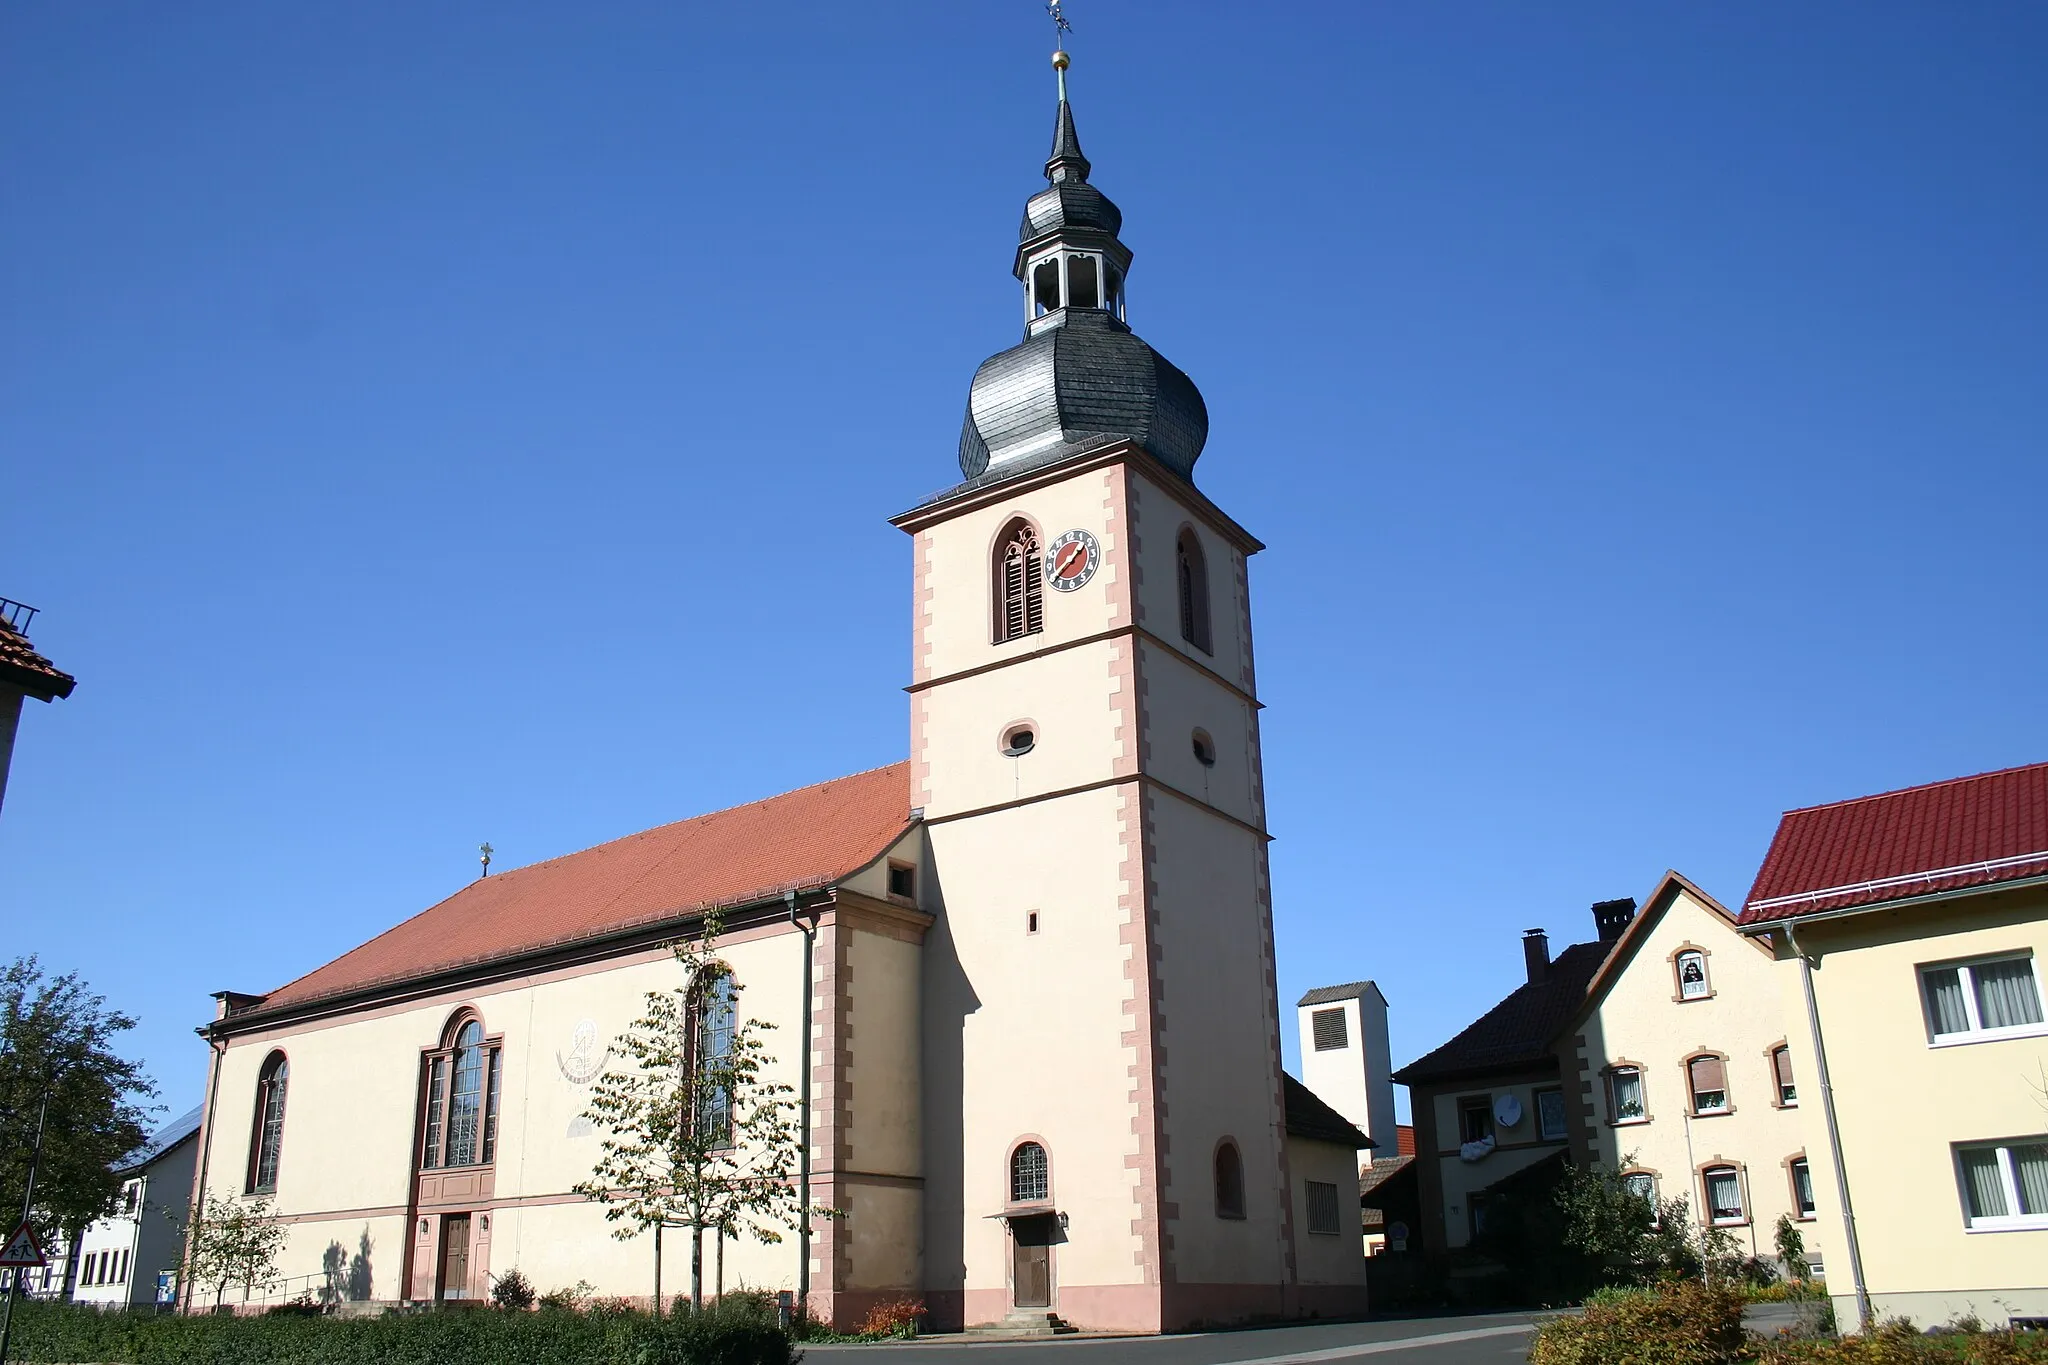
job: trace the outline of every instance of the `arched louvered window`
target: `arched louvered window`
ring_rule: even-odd
[[[1045,1148],[1036,1142],[1026,1142],[1019,1145],[1012,1154],[1010,1166],[1010,1198],[1012,1203],[1041,1203],[1049,1200],[1049,1164]]]
[[[1177,578],[1182,638],[1205,653],[1212,652],[1209,593],[1205,559],[1199,542],[1192,529],[1182,529],[1177,546]]]
[[[693,990],[691,1006],[693,1021],[691,1071],[695,1093],[694,1110],[699,1131],[717,1142],[730,1139],[733,1114],[733,1049],[736,1030],[736,984],[728,969],[716,964],[706,969]]]
[[[1227,1140],[1218,1146],[1214,1162],[1215,1201],[1217,1217],[1232,1219],[1245,1218],[1244,1177],[1241,1156],[1235,1143]]]
[[[993,570],[995,589],[995,643],[1002,643],[1043,631],[1043,578],[1041,570],[1041,546],[1037,531],[1026,521],[1019,519],[1011,524],[1000,540]]]
[[[266,1060],[259,1074],[252,1139],[250,1170],[247,1188],[250,1193],[267,1193],[276,1190],[284,1121],[289,1065],[282,1052],[274,1052]]]

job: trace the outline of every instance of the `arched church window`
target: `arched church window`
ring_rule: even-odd
[[[1241,1156],[1235,1143],[1226,1139],[1217,1148],[1214,1165],[1216,1215],[1221,1218],[1240,1219],[1245,1218],[1244,1178]]]
[[[1192,529],[1182,529],[1177,545],[1177,577],[1182,638],[1205,653],[1212,651],[1208,583],[1205,560],[1200,544]]]
[[[250,1169],[247,1188],[250,1193],[268,1193],[276,1190],[284,1121],[289,1065],[284,1053],[274,1051],[265,1061],[259,1074],[252,1139]]]
[[[1046,1152],[1043,1146],[1035,1142],[1026,1142],[1019,1145],[1012,1154],[1010,1166],[1010,1199],[1012,1203],[1043,1203],[1049,1199],[1049,1166]]]
[[[691,1013],[693,1018],[691,1072],[694,1095],[693,1111],[698,1132],[716,1142],[729,1141],[732,1128],[734,1080],[733,1051],[736,1028],[736,983],[728,968],[716,963],[705,970],[692,990]]]
[[[1061,307],[1060,272],[1059,258],[1055,256],[1041,262],[1032,269],[1033,316],[1042,316]]]
[[[1100,306],[1099,282],[1095,257],[1082,255],[1068,257],[1068,300],[1070,306],[1081,308],[1096,308]]]
[[[442,1046],[425,1055],[427,1103],[422,1123],[421,1164],[423,1169],[485,1165],[495,1161],[502,1078],[502,1041],[487,1037],[479,1017],[465,1009],[444,1030]]]
[[[1020,518],[1008,528],[1000,540],[994,571],[996,590],[995,643],[1002,643],[1043,630],[1043,584],[1040,569],[1040,545],[1037,531],[1027,522]]]

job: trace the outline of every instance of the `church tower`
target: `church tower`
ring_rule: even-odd
[[[1083,1328],[1161,1330],[1295,1310],[1295,1275],[1247,561],[1262,546],[1193,485],[1209,422],[1196,385],[1129,329],[1123,287],[1132,260],[1117,207],[1092,183],[1068,101],[1064,53],[1047,188],[1027,200],[1012,270],[1022,287],[1023,341],[982,363],[973,380],[958,455],[964,481],[893,520],[915,540],[911,777],[929,841],[928,875],[943,910],[925,945],[924,1281],[937,1325],[1059,1318]]]

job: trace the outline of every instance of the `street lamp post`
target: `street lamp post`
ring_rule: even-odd
[[[27,1175],[21,1221],[25,1226],[31,1215],[35,1183],[44,1137],[51,1087],[47,1081],[41,1097],[36,1134]],[[11,1278],[4,1309],[0,1311],[0,1365],[5,1365],[10,1341],[12,1312],[24,1272],[17,1267]]]

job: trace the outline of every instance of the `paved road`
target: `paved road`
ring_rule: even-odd
[[[1354,1360],[1379,1365],[1516,1365],[1525,1360],[1535,1315],[1502,1314],[1346,1324],[1309,1324],[1245,1331],[1161,1337],[1015,1342],[947,1342],[943,1337],[902,1345],[810,1346],[805,1353],[817,1365],[1016,1365],[1337,1365]]]

